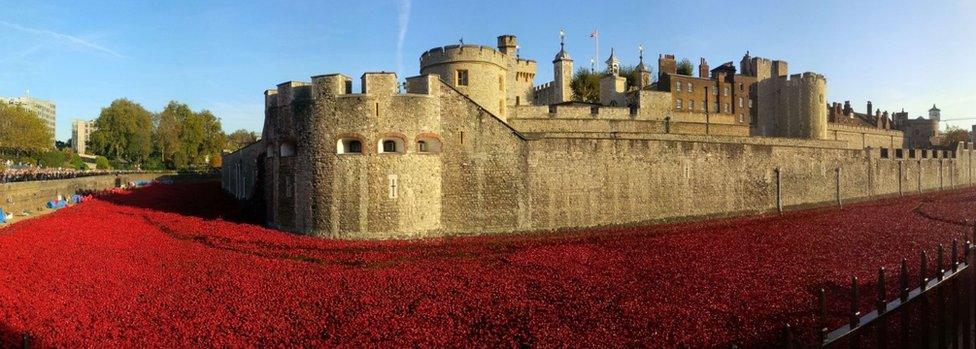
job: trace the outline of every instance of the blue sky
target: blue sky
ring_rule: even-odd
[[[599,31],[602,57],[614,46],[625,64],[636,64],[638,44],[643,44],[653,68],[658,53],[672,53],[695,61],[704,56],[713,67],[727,61],[737,62],[747,49],[754,55],[789,61],[790,72],[815,71],[827,76],[830,101],[850,100],[860,110],[869,99],[877,107],[923,115],[934,102],[942,109],[944,118],[976,117],[976,82],[970,70],[976,65],[976,0],[916,1],[756,1],[737,3],[722,1],[618,1],[608,5],[602,1],[559,1],[558,5],[537,1],[237,1],[109,1],[65,2],[22,0],[0,0],[0,96],[19,96],[29,89],[32,96],[53,100],[58,104],[57,139],[68,139],[71,119],[92,119],[115,98],[128,97],[157,112],[171,99],[185,102],[195,109],[209,109],[221,118],[227,131],[242,128],[260,131],[263,117],[263,91],[287,80],[306,80],[313,75],[338,72],[357,77],[364,71],[399,71],[401,77],[417,75],[419,54],[429,48],[456,43],[463,35],[465,42],[494,46],[497,34],[518,34],[522,56],[541,62],[536,84],[552,79],[551,60],[558,48],[558,30],[565,27],[568,50],[578,65],[587,65],[595,50],[588,34],[595,28]],[[954,123],[967,128],[976,119]]]

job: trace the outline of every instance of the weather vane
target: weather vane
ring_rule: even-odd
[[[564,29],[560,29],[560,42],[561,48],[564,47],[564,43],[565,33]]]
[[[638,47],[639,51],[639,58],[642,63],[643,57],[644,46],[641,44],[640,43]]]

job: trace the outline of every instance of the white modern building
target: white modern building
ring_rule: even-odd
[[[51,140],[51,145],[53,146],[54,142],[56,115],[56,104],[51,101],[34,98],[28,95],[21,97],[0,97],[0,102],[16,105],[33,112],[43,121],[48,128],[52,137]]]

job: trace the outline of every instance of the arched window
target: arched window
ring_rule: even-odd
[[[441,143],[439,139],[433,137],[427,136],[418,137],[416,144],[417,144],[417,152],[423,154],[433,154],[441,152]]]
[[[337,141],[337,154],[362,154],[363,150],[361,140],[354,138],[344,138]]]
[[[377,146],[378,152],[382,154],[393,153],[403,153],[405,150],[405,145],[402,139],[395,137],[388,138],[384,138],[379,140]]]
[[[279,148],[281,158],[282,157],[290,157],[295,155],[296,154],[296,150],[295,145],[292,141],[286,141],[281,144]]]

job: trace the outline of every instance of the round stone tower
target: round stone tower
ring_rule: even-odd
[[[506,38],[503,47],[508,54],[499,51],[492,47],[476,45],[453,45],[431,49],[421,55],[420,70],[421,75],[430,74],[438,75],[445,82],[470,98],[479,105],[500,118],[505,119],[506,100],[507,96],[509,55],[514,52],[514,41]]]

